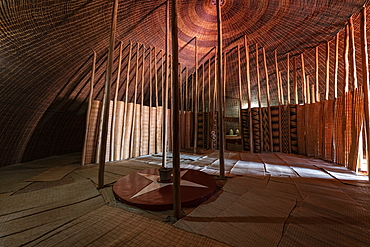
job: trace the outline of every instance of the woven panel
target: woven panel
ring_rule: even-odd
[[[301,154],[305,154],[306,152],[305,147],[306,149],[305,142],[305,128],[306,124],[305,119],[305,106],[303,105],[298,105],[297,108],[297,133],[298,149],[298,153]]]
[[[272,106],[270,107],[271,113],[272,133],[273,141],[273,151],[275,152],[279,152],[281,151],[280,148],[281,139],[280,134],[280,122],[281,120],[280,115],[280,111],[279,106]]]
[[[162,129],[163,119],[162,121],[163,116],[162,112],[163,110],[161,106],[158,106],[157,109],[157,114],[156,137],[156,153],[162,152]]]
[[[335,155],[334,159],[335,163],[340,164],[344,164],[343,155],[344,151],[344,147],[343,142],[344,144],[343,125],[343,120],[342,116],[343,112],[343,102],[344,98],[343,96],[336,98],[335,105],[335,114],[334,118],[335,128],[334,141]]]
[[[123,123],[124,113],[125,103],[121,101],[118,101],[117,104],[117,109],[115,113],[116,115],[115,120],[114,147],[114,159],[112,160],[120,160],[121,158],[122,139],[123,135]]]
[[[298,148],[297,129],[297,105],[291,105],[290,108],[290,131],[291,143],[291,147],[292,153],[298,153]]]
[[[287,153],[289,153],[289,147],[290,129],[289,116],[290,110],[289,106],[284,106],[286,105],[282,106],[281,107],[281,123],[282,141],[282,152]]]
[[[130,158],[131,132],[133,121],[133,110],[134,104],[132,103],[128,103],[127,106],[127,112],[125,113],[126,117],[125,128],[124,126],[125,134],[124,143],[122,144],[123,146],[123,157],[121,158],[125,159]]]
[[[315,105],[313,104],[306,104],[304,109],[306,122],[305,120],[306,138],[305,144],[306,148],[306,155],[309,156],[314,156],[315,154],[315,145],[316,137],[315,133],[316,128],[316,124],[318,120],[319,119],[315,118],[314,111]]]
[[[142,124],[141,122],[142,127],[141,134],[142,132],[141,139],[141,155],[145,155],[149,154],[149,124],[150,112],[150,108],[147,106],[143,106],[142,111]]]
[[[186,132],[185,139],[186,137],[185,142],[185,146],[186,148],[190,148],[191,146],[191,139],[192,141],[191,135],[192,137],[191,132],[191,126],[192,128],[191,121],[191,112],[188,112],[188,110],[185,114],[185,119],[186,117],[185,121],[186,127],[185,134]]]
[[[101,102],[99,101],[94,101],[96,100],[92,101],[91,108],[89,124],[89,130],[86,143],[86,153],[85,162],[88,163],[94,163],[95,161],[96,150],[98,138],[98,132],[99,122],[101,110],[100,111],[101,106]]]
[[[242,129],[244,141],[244,145],[243,149],[247,151],[250,151],[250,128],[249,109],[242,109]]]
[[[131,157],[136,157],[140,156],[140,148],[142,144],[141,141],[141,105],[139,104],[135,104],[136,109],[135,112],[133,124],[132,128],[133,132],[132,137],[132,152]]]
[[[150,108],[150,124],[149,139],[150,137],[149,146],[149,152],[150,154],[154,154],[156,150],[156,132],[157,114],[157,110],[155,107],[151,107],[153,108]]]
[[[323,159],[329,161],[333,161],[333,132],[334,112],[334,101],[332,100],[328,100],[323,102],[324,106],[323,110],[324,132],[324,155]]]
[[[205,122],[204,119],[204,115],[202,111],[201,113],[197,113],[198,117],[198,121],[197,140],[197,147],[203,147],[204,139],[204,126]]]
[[[251,108],[252,112],[253,131],[253,138],[254,148],[254,152],[261,152],[261,139],[260,120],[260,114],[259,108]]]
[[[269,117],[269,113],[267,107],[263,107],[262,109],[261,107],[262,117],[262,129],[263,127],[262,133],[263,147],[263,151],[273,151],[271,150],[270,149],[270,134]]]

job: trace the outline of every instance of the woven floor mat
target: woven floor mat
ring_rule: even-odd
[[[242,195],[246,193],[249,189],[256,188],[261,189],[265,188],[267,184],[269,181],[269,177],[264,178],[264,177],[260,178],[252,177],[237,177],[230,179],[223,187],[223,191],[234,194],[238,195]]]
[[[283,176],[288,177],[298,177],[294,170],[291,169],[287,163],[282,160],[277,156],[273,153],[261,153],[263,154],[258,154],[261,159],[265,164],[267,174],[268,173],[272,175],[270,176],[276,177]]]
[[[237,162],[237,160],[229,159],[225,159],[224,161],[225,171],[226,171],[230,172],[233,167],[234,167]],[[219,170],[220,168],[219,164],[219,160],[217,158],[217,160],[212,163],[212,164],[207,167],[209,169]]]
[[[230,172],[231,175],[242,175],[249,176],[262,177],[262,179],[265,175],[265,171],[264,164],[260,162],[248,161],[237,161],[237,162]]]
[[[338,181],[332,181],[332,183],[345,193],[360,205],[365,209],[369,211],[370,213],[370,187],[364,187],[356,186],[346,185]]]
[[[344,193],[340,190],[334,185],[332,183],[330,180],[317,179],[311,178],[299,178],[293,177],[292,179],[302,197],[304,198],[311,194],[316,194],[329,197],[334,196],[343,196]]]
[[[122,246],[227,246],[214,240],[178,229],[168,224],[163,223],[140,216],[115,207],[104,206],[63,226],[32,243],[28,246]]]
[[[55,181],[60,180],[78,167],[80,165],[75,164],[71,164],[73,165],[59,166],[51,168],[44,172],[30,179],[25,180],[27,181]]]
[[[303,202],[301,206],[293,210],[292,216],[289,220],[282,239],[279,246],[356,246],[360,247],[369,245],[370,227],[370,213],[359,206],[354,204],[339,200],[334,197],[330,199],[315,195],[309,195]]]
[[[32,183],[30,182],[24,181],[28,179],[29,179],[47,170],[49,168],[39,168],[35,169],[31,169],[9,170],[0,170],[0,194],[5,193],[14,192],[23,188],[27,186]]]
[[[210,165],[217,160],[218,160],[217,158],[204,156],[205,157],[202,157],[197,160],[190,162],[190,164],[201,167],[208,166]]]
[[[147,156],[142,156],[131,159],[128,161],[139,161],[143,163],[145,163],[153,165],[157,165],[162,163],[162,158],[161,156],[145,155]],[[125,162],[127,162],[126,160]]]
[[[296,186],[296,185],[290,177],[271,177],[267,183],[265,191],[269,191],[273,196],[275,193],[279,193],[279,197],[285,198],[288,199],[300,201],[304,199],[302,197],[301,195]]]
[[[224,154],[224,158],[227,159],[236,160],[240,160],[240,154],[239,152],[225,151]],[[219,151],[214,151],[216,152],[213,152],[209,154],[208,153],[208,157],[217,158],[219,158]]]
[[[98,184],[98,175],[99,169],[97,165],[93,165],[95,166],[83,167],[81,167],[73,172],[87,179],[91,179],[95,184]],[[120,178],[122,177],[122,175],[111,173],[110,172],[106,170],[104,174],[104,184],[108,184],[112,183],[116,181]],[[124,173],[125,172],[131,171],[131,169],[127,168],[123,168],[120,170]],[[107,166],[106,169],[109,169]]]
[[[54,230],[70,221],[79,217],[104,205],[104,201],[90,180],[51,188],[0,199],[1,208],[0,209],[0,220],[2,223],[0,226],[0,246],[17,246],[22,245],[39,238],[50,231]]]
[[[278,193],[273,196],[269,193],[264,192],[264,190],[252,189],[235,201],[220,214],[216,217],[203,229],[199,233],[230,245],[235,246],[277,246],[281,236],[284,224],[288,217],[290,212],[296,204],[295,200],[289,200],[281,198]]]
[[[259,156],[258,154],[254,153],[240,153],[240,156],[241,160],[245,161],[249,161],[258,163],[262,163],[262,161]]]

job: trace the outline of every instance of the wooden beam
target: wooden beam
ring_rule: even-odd
[[[326,74],[326,78],[325,95],[325,100],[328,100],[329,98],[330,80],[330,45],[329,41],[327,42],[326,43]]]
[[[350,57],[351,73],[352,79],[351,77],[353,84],[353,88],[357,88],[358,86],[357,78],[356,59],[356,58],[355,39],[353,23],[353,18],[352,15],[349,19],[349,30],[350,48]]]
[[[89,96],[88,101],[87,111],[86,122],[86,127],[84,143],[83,147],[81,164],[82,166],[85,165],[86,161],[86,156],[87,140],[89,131],[90,119],[91,112],[91,108],[93,93],[93,88],[95,79],[96,59],[96,53],[97,52],[93,51],[93,57],[91,73],[90,86]]]
[[[151,129],[152,117],[151,119],[152,103],[152,92],[153,94],[152,85],[153,81],[152,66],[152,49],[150,46],[149,51],[149,113],[148,118],[149,116],[149,121],[148,126],[149,124],[148,131],[148,154],[151,154],[151,148],[150,150],[151,144],[151,138],[152,134],[150,133]]]
[[[217,32],[218,30],[217,39],[218,43],[217,48],[218,59],[217,70],[217,78],[218,86],[217,84],[218,101],[218,105],[219,139],[219,157],[220,173],[220,177],[222,180],[225,176],[224,153],[225,148],[224,141],[225,132],[224,131],[224,118],[223,120],[224,112],[223,114],[224,108],[224,101],[223,90],[222,83],[223,85],[222,70],[222,22],[221,11],[220,0],[216,0],[217,18]]]
[[[287,104],[290,105],[291,103],[291,97],[290,93],[291,95],[290,80],[290,55],[291,54],[287,53]]]
[[[278,119],[279,127],[279,152],[282,152],[282,135],[281,116],[281,109],[282,101],[281,97],[280,84],[279,69],[278,65],[277,52],[275,48],[274,53],[275,68],[276,78],[276,87],[278,95],[278,107],[279,121]],[[274,151],[276,150],[271,150]]]
[[[253,153],[254,153],[253,133],[253,123],[252,119],[251,100],[251,88],[250,62],[249,51],[249,47],[246,36],[244,36],[244,43],[245,49],[246,63],[245,61],[246,67],[246,78],[247,84],[248,104],[249,120],[249,124],[250,148],[250,152]]]
[[[316,102],[315,99],[316,101],[315,94],[315,85],[313,84],[311,84],[311,103],[316,103]]]
[[[144,129],[143,120],[143,116],[144,98],[144,86],[145,78],[144,80],[145,72],[144,64],[145,65],[144,61],[145,57],[145,49],[146,51],[145,45],[143,45],[142,62],[141,60],[142,67],[141,86],[141,98],[140,117],[140,155],[143,155],[143,127]]]
[[[113,55],[115,40],[117,21],[118,4],[118,0],[115,0],[112,11],[112,17],[110,35],[110,42],[108,55],[107,66],[105,85],[105,100],[104,98],[105,103],[103,111],[102,137],[101,144],[99,164],[98,181],[98,188],[104,188],[104,177],[106,149],[107,142],[108,124],[110,99],[111,85],[112,68],[113,62]]]
[[[310,87],[310,78],[308,74],[306,77],[306,98],[307,96],[306,102],[307,104],[311,104],[311,100]]]
[[[131,137],[130,146],[131,146],[129,158],[132,158],[134,155],[134,151],[133,153],[134,147],[133,149],[134,142],[135,126],[136,116],[137,112],[136,114],[137,92],[138,83],[139,63],[139,58],[138,60],[139,54],[139,48],[140,44],[138,43],[137,42],[136,57],[135,78],[134,94],[133,109],[133,115],[131,129]]]
[[[338,79],[339,55],[339,33],[337,33],[335,37],[335,59],[334,76],[334,98],[336,99],[338,96]]]
[[[243,149],[244,151],[244,140],[242,128],[243,128],[242,123],[242,100],[243,102],[242,95],[242,85],[241,68],[241,62],[240,51],[240,47],[238,44],[237,48],[238,56],[238,77],[239,95],[239,131],[241,138],[242,151]]]
[[[194,117],[195,121],[194,132],[194,144],[193,142],[194,148],[193,153],[196,154],[197,152],[197,148],[198,130],[198,102],[199,98],[198,85],[198,51],[197,38],[195,37],[195,70],[194,74],[195,84],[194,94],[195,92],[194,103],[194,112],[195,116]]]
[[[320,100],[319,83],[319,48],[317,45],[315,48],[315,78],[316,94],[316,102],[319,102]]]
[[[273,152],[273,143],[272,124],[271,114],[270,103],[270,92],[269,81],[267,64],[266,57],[265,49],[266,48],[262,47],[263,55],[264,68],[265,72],[266,88],[266,96],[268,115],[269,124],[270,146],[270,151]]]
[[[344,50],[344,82],[343,86],[344,86],[343,94],[349,91],[349,60],[348,56],[349,50],[349,41],[348,26],[346,26],[345,29],[345,33]]]
[[[363,85],[364,101],[364,111],[365,119],[364,124],[366,136],[365,134],[367,161],[367,166],[369,179],[370,181],[370,116],[369,118],[370,112],[369,91],[370,87],[369,82],[369,67],[368,58],[367,35],[367,28],[366,11],[366,7],[362,8],[361,17],[360,29],[361,41],[361,46],[362,68]]]
[[[173,78],[172,83],[172,119],[172,128],[173,168],[173,187],[174,217],[179,220],[182,216],[181,207],[180,182],[180,138],[179,131],[180,133],[179,110],[179,92],[178,61],[178,36],[177,13],[177,0],[172,0],[172,13],[171,17],[172,23],[172,71]]]
[[[211,112],[211,77],[210,77],[211,75],[210,70],[211,72],[210,65],[210,59],[208,59],[208,112]]]
[[[166,167],[167,157],[167,142],[168,138],[167,121],[167,111],[168,97],[169,75],[169,63],[170,43],[169,45],[170,39],[170,9],[169,0],[166,0],[166,34],[165,41],[166,55],[166,59],[165,78],[164,82],[165,84],[163,89],[162,87],[162,108],[163,112],[162,133],[162,167]]]
[[[302,95],[304,105],[306,103],[307,103],[306,86],[306,77],[305,68],[304,59],[304,55],[302,52],[300,55],[301,60],[301,64],[302,68],[301,66],[302,78]]]
[[[296,62],[296,56],[294,56],[293,59],[293,80],[294,100],[294,104],[299,104],[298,93],[297,77]]]
[[[128,101],[128,97],[130,78],[131,61],[132,53],[132,44],[130,41],[128,60],[127,71],[126,82],[125,97],[125,101],[123,125],[122,145],[121,148],[121,159],[123,159],[124,155],[124,149],[129,148],[130,148],[128,144],[126,143],[125,142],[126,123],[127,116],[127,112],[128,106],[127,107]]]
[[[110,155],[110,159],[111,161],[120,159],[119,158],[115,153],[115,141],[116,135],[115,137],[116,128],[115,121],[116,123],[117,107],[117,102],[119,87],[121,70],[122,54],[123,47],[123,43],[121,40],[120,44],[119,55],[118,67],[117,72],[116,85],[114,97],[113,109],[113,113],[111,137],[111,142],[110,149],[111,147]]]
[[[260,139],[260,151],[262,151],[264,150],[263,146],[263,130],[262,115],[262,111],[261,106],[262,108],[261,99],[261,85],[260,80],[259,61],[259,57],[258,46],[257,42],[255,46],[256,48],[256,72],[257,82],[258,96],[257,94],[258,99],[259,117],[259,121]]]

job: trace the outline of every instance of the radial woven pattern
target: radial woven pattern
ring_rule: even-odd
[[[0,3],[0,130],[0,149],[1,157],[0,166],[12,164],[41,157],[81,150],[83,141],[85,116],[89,89],[89,83],[93,49],[97,54],[97,66],[94,99],[101,100],[103,96],[103,87],[105,75],[106,59],[113,1],[109,0],[84,0],[56,1],[40,0],[31,1],[13,0]],[[362,0],[344,1],[263,0],[259,1],[225,0],[222,10],[224,51],[229,54],[228,89],[227,98],[235,98],[237,94],[235,80],[236,71],[232,61],[236,60],[234,47],[243,42],[243,36],[247,35],[250,46],[257,43],[267,50],[267,63],[273,72],[273,63],[272,50],[277,49],[279,62],[283,63],[287,53],[295,55],[331,39],[346,23],[349,17],[358,12],[367,1]],[[118,13],[117,40],[124,42],[123,71],[127,71],[128,43],[133,42],[132,67],[137,56],[144,54],[149,61],[149,48],[156,47],[157,68],[159,73],[164,73],[161,69],[163,52],[165,41],[165,0],[120,1]],[[179,29],[180,61],[189,71],[189,76],[194,70],[194,36],[198,39],[200,64],[215,56],[213,48],[216,44],[216,10],[210,0],[181,0],[178,5],[179,9]],[[131,103],[134,89],[131,83],[128,92],[122,84],[119,90],[119,100],[128,94]],[[255,72],[252,68],[252,92],[255,96],[256,85]],[[147,83],[144,84],[145,104],[149,104]],[[276,96],[273,91],[275,87],[272,83],[272,102],[276,102]],[[117,66],[118,49],[116,49],[114,66]],[[253,61],[255,50],[251,49],[251,65]],[[118,76],[115,68],[112,81]],[[354,32],[358,35],[359,29],[357,25]],[[140,43],[140,49],[136,49],[136,43]],[[242,46],[242,58],[245,50]],[[130,80],[134,80],[133,73]],[[149,73],[145,72],[146,79]],[[313,61],[312,56],[308,62]],[[122,76],[123,83],[126,79]]]

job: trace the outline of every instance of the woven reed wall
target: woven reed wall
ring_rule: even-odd
[[[108,46],[112,1],[103,0],[91,1],[48,1],[44,0],[28,1],[15,0],[0,2],[1,25],[0,70],[0,152],[2,156],[0,166],[7,165],[51,155],[80,151],[82,147],[92,56],[92,48],[98,55],[93,99],[102,100],[106,61],[106,51]],[[255,60],[253,44],[257,43],[266,48],[271,86],[272,103],[276,102],[272,51],[277,48],[284,84],[285,57],[288,51],[292,56],[305,51],[307,74],[312,74],[312,47],[331,39],[345,24],[350,15],[358,12],[366,1],[304,1],[244,1],[228,0],[223,8],[223,17],[224,47],[227,54],[227,75],[235,78],[235,46],[242,43],[242,37],[247,34],[251,48],[251,65]],[[122,74],[126,72],[129,49],[129,42],[133,41],[130,80],[128,91],[123,83],[120,84],[118,99],[122,101],[128,96],[128,102],[134,102],[135,59],[144,55],[146,64],[154,54],[153,47],[158,47],[155,54],[158,73],[157,91],[153,91],[152,106],[161,106],[161,86],[163,55],[165,31],[164,22],[164,1],[120,1],[118,18],[117,39],[124,42]],[[187,68],[190,76],[194,71],[194,46],[192,40],[194,36],[198,37],[200,64],[205,64],[204,70],[207,71],[207,62],[209,58],[212,69],[214,51],[209,52],[216,44],[216,24],[215,9],[209,1],[181,0],[179,4],[179,18],[180,62]],[[238,98],[234,80],[227,80],[228,86],[226,99]],[[114,67],[112,83],[114,89],[117,75],[118,47],[117,43],[114,58]],[[256,102],[256,70],[251,68],[253,102]],[[149,105],[149,86],[145,81],[144,89],[145,105]],[[324,85],[323,75],[324,67],[320,65],[320,92],[323,93]],[[246,98],[245,69],[242,64],[243,94]],[[142,65],[139,65],[138,89],[142,87],[141,73]],[[356,41],[358,38],[358,25],[355,24]],[[137,45],[138,41],[145,44],[145,48]],[[149,70],[145,70],[144,77],[148,77]],[[265,76],[261,75],[262,88]],[[189,85],[188,93],[195,88]],[[343,74],[340,69],[339,76],[340,81]],[[245,53],[242,47],[241,51],[243,59]],[[325,53],[320,53],[321,62]],[[141,98],[140,89],[136,97]],[[260,53],[259,63],[263,64]],[[211,69],[212,79],[215,71]],[[160,93],[155,98],[154,92]],[[354,23],[358,23],[357,16]]]

